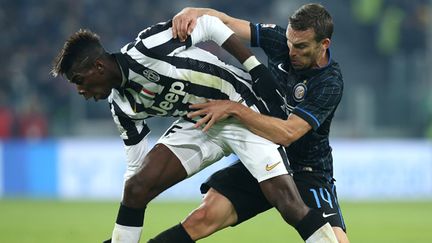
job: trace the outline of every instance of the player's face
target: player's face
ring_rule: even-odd
[[[289,24],[286,34],[287,40],[287,44],[289,48],[289,54],[292,65],[294,69],[299,70],[307,69],[316,67],[320,57],[325,50],[322,43],[315,40],[315,33],[312,28],[302,31],[292,29]]]
[[[69,81],[75,84],[79,94],[83,96],[87,100],[92,98],[96,101],[103,99],[105,99],[110,95],[112,87],[109,81],[105,76],[103,71],[103,67],[100,62],[97,61],[89,67],[86,68],[74,67],[75,65],[71,68],[71,71],[66,74]]]

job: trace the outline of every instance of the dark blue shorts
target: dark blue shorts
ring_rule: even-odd
[[[230,166],[220,170],[215,173],[205,182],[201,186],[201,192],[206,193],[211,187],[229,199],[233,205],[238,215],[238,221],[235,225],[239,224],[271,208],[272,207],[266,199],[261,190],[257,181],[248,171],[241,162],[237,162]],[[346,231],[345,225],[337,198],[336,189],[333,179],[329,179],[321,174],[312,172],[298,172],[294,174],[294,180],[301,195],[304,202],[310,207],[320,210],[331,225],[335,227],[339,227]]]

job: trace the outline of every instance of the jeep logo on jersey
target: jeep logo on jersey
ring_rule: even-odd
[[[295,85],[293,89],[293,97],[296,102],[300,102],[304,100],[307,90],[307,86],[303,83],[299,83]]]
[[[151,109],[157,112],[155,115],[160,116],[166,116],[170,114],[174,116],[180,116],[184,115],[188,112],[187,111],[183,111],[175,110],[174,112],[170,113],[172,109],[176,107],[176,103],[181,102],[185,103],[185,101],[184,100],[180,101],[180,100],[182,96],[186,97],[186,92],[184,91],[185,85],[184,83],[177,81],[172,83],[170,88],[168,92],[165,94],[164,99],[163,101],[159,102],[159,104],[155,105],[152,106]]]
[[[150,69],[147,69],[143,71],[143,76],[147,79],[152,82],[156,82],[160,80],[160,77],[158,73]]]

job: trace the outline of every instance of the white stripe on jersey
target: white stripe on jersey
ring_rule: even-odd
[[[172,28],[169,28],[166,30],[150,36],[146,38],[141,40],[139,39],[136,40],[140,41],[138,40],[142,41],[145,46],[149,49],[153,48],[169,41],[172,40],[173,36],[172,35]]]

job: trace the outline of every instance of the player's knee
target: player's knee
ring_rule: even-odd
[[[217,214],[217,210],[215,210],[215,205],[211,205],[207,203],[203,202],[200,207],[194,210],[182,223],[186,231],[188,232],[192,239],[197,240],[205,237],[217,231],[224,223],[225,219]]]
[[[339,243],[350,243],[350,242],[346,234],[343,230],[342,228],[338,227],[332,227],[335,234],[337,238]]]
[[[145,207],[148,203],[150,201],[155,197],[151,195],[151,185],[149,185],[145,182],[136,177],[132,177],[126,181],[124,189],[123,202],[124,203],[129,206],[134,207],[140,208]]]
[[[272,178],[266,181],[260,183],[261,188],[270,204],[276,208],[287,223],[291,225],[295,225],[308,213],[310,209],[304,203],[300,196],[294,183],[291,178],[286,175]]]
[[[185,223],[187,227],[192,228],[199,229],[211,232],[213,229],[217,228],[218,223],[214,213],[212,213],[212,210],[211,206],[205,203],[202,203],[199,208],[195,209],[186,219],[184,223]]]

